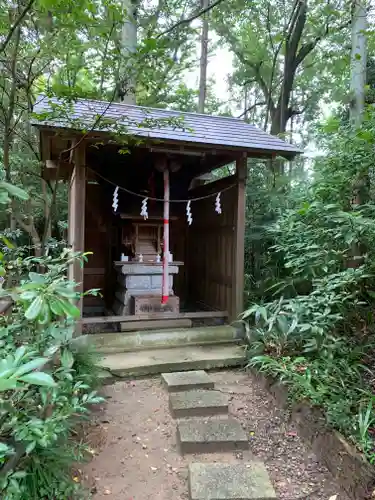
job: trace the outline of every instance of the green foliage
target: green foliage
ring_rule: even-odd
[[[4,205],[8,204],[11,200],[11,196],[22,200],[27,200],[29,196],[28,195],[25,191],[15,186],[4,181],[0,181],[0,204]]]
[[[301,123],[301,119],[310,122],[316,118],[322,98],[327,102],[342,100],[348,91],[349,62],[350,46],[347,42],[349,31],[350,10],[346,0],[336,0],[328,3],[318,0],[305,3],[288,2],[277,0],[259,0],[255,2],[240,0],[231,0],[223,3],[220,8],[213,11],[213,24],[221,38],[230,48],[234,56],[235,69],[230,79],[234,90],[240,88],[242,101],[245,91],[251,97],[250,120],[262,126],[266,123],[272,124],[274,130],[286,133],[281,124],[281,118],[277,110],[285,97],[288,102],[283,112],[287,121],[293,117],[294,125]],[[294,47],[298,48],[296,60],[292,60]]]
[[[243,315],[247,325],[249,365],[282,380],[289,386],[292,397],[298,400],[306,399],[325,410],[328,423],[353,440],[371,461],[375,459],[373,427],[374,423],[373,402],[370,379],[374,366],[372,357],[375,347],[373,308],[375,277],[375,256],[373,244],[375,237],[375,206],[372,193],[372,160],[375,141],[373,112],[369,112],[361,129],[354,130],[344,126],[325,128],[324,143],[327,153],[315,163],[312,182],[305,190],[302,202],[299,193],[290,204],[290,208],[284,208],[273,223],[263,228],[273,245],[269,243],[270,261],[277,262],[281,271],[275,273],[262,302],[251,305]],[[365,181],[368,200],[363,204],[357,188]]]
[[[272,286],[277,278],[282,278],[285,274],[282,263],[272,248],[274,244],[274,238],[272,232],[273,224],[280,214],[297,205],[300,199],[305,199],[306,191],[305,185],[307,181],[303,166],[294,161],[293,170],[287,175],[282,176],[276,175],[273,162],[263,162],[251,159],[248,162],[248,178],[246,196],[246,203],[245,260],[246,296],[247,304],[272,295],[268,289]]]
[[[72,431],[78,419],[87,416],[90,406],[102,400],[92,388],[96,381],[96,372],[93,355],[81,344],[74,343],[73,338],[77,309],[73,302],[79,297],[74,290],[74,284],[65,278],[67,267],[75,259],[85,259],[85,255],[65,251],[58,257],[24,258],[8,255],[7,260],[3,255],[3,266],[7,274],[12,273],[18,282],[13,288],[2,289],[3,297],[13,298],[12,314],[0,318],[0,486],[1,496],[10,500],[21,500],[47,498],[63,499],[70,498],[81,498],[85,495],[80,484],[72,479],[72,464],[84,458],[85,446],[72,440]]]
[[[370,444],[369,428],[373,419],[371,415],[364,414],[358,409],[368,408],[372,400],[371,392],[364,383],[363,373],[365,368],[361,362],[363,354],[358,348],[353,353],[351,344],[342,340],[338,348],[327,357],[321,355],[315,358],[301,355],[285,356],[278,358],[267,356],[255,356],[250,360],[249,365],[282,381],[289,387],[291,397],[298,401],[307,400],[313,405],[324,409],[328,424],[334,427],[350,438],[367,453],[371,446],[366,449],[363,446],[367,438]]]

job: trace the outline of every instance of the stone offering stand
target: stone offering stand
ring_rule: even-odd
[[[115,294],[116,299],[113,309],[116,314],[122,316],[138,314],[149,314],[161,312],[168,312],[179,313],[179,298],[174,294],[173,283],[173,276],[177,274],[183,262],[174,262],[169,264],[169,299],[167,304],[162,307],[160,301],[162,289],[162,275],[163,271],[162,264],[154,262],[147,262],[143,263],[135,261],[125,262],[115,260],[114,264],[117,275],[117,290]]]
[[[177,440],[181,454],[223,453],[249,450],[248,436],[238,420],[228,416],[228,396],[214,389],[214,383],[205,371],[189,371],[189,372],[162,373],[162,379],[166,388],[170,394],[169,403],[172,416],[177,419]],[[256,459],[237,463],[194,462],[189,464],[189,500],[276,500],[276,495],[264,464]]]

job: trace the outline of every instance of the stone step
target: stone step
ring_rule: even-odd
[[[228,396],[218,391],[212,390],[194,390],[196,391],[178,392],[180,393],[171,394],[169,400],[169,405],[171,413],[174,418],[183,418],[187,417],[219,415],[220,414],[228,414]]]
[[[224,325],[220,326],[186,328],[160,329],[153,329],[142,331],[135,331],[120,333],[89,334],[88,341],[94,345],[97,351],[106,354],[133,351],[133,350],[163,348],[191,345],[200,345],[237,342],[241,340],[236,329],[229,325]],[[186,326],[188,321],[191,325],[191,320],[180,320],[180,326]]]
[[[106,355],[99,361],[98,366],[107,372],[109,377],[113,375],[121,377],[137,376],[155,374],[171,371],[192,370],[200,370],[227,367],[240,366],[244,366],[246,360],[244,347],[235,345],[218,344],[220,345],[178,347],[167,349],[144,350]]]
[[[135,332],[139,333],[143,331],[157,330],[166,329],[175,330],[181,328],[192,328],[192,320],[188,318],[172,319],[168,319],[145,320],[125,322],[120,323],[120,328],[121,332]]]
[[[276,493],[271,483],[266,469],[263,463],[254,460],[254,462],[237,464],[213,463],[193,463],[189,465],[189,500],[276,500]]]
[[[248,439],[246,433],[239,422],[231,418],[223,420],[197,420],[193,419],[180,421],[177,425],[177,438],[180,448],[181,454],[192,453],[202,453],[221,452],[239,450],[245,450],[249,448]]]
[[[173,372],[171,373],[162,373],[161,377],[164,384],[168,391],[169,392],[187,391],[191,390],[204,389],[214,389],[214,383],[206,372],[202,370],[198,370],[196,371]]]

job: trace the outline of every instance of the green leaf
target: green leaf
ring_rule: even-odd
[[[64,312],[68,317],[77,318],[80,316],[80,310],[73,304],[67,301],[61,301],[61,304],[64,310]]]
[[[33,300],[28,308],[25,312],[25,316],[28,320],[32,321],[36,319],[40,313],[42,308],[43,302],[42,296],[38,296]]]
[[[31,384],[41,386],[51,387],[55,387],[57,385],[56,383],[50,375],[44,372],[32,372],[18,379],[22,381]]]
[[[27,455],[31,453],[35,448],[36,447],[36,443],[37,442],[33,441],[31,442],[27,445],[26,450],[25,449]]]
[[[17,471],[12,474],[12,478],[15,479],[21,479],[26,477],[27,475],[26,471],[18,470],[20,471]]]
[[[16,351],[14,355],[14,362],[16,365],[21,361],[24,356],[26,352],[26,347],[24,346],[20,346]]]
[[[15,247],[16,246],[12,244],[5,236],[1,236],[0,238],[6,246],[6,247],[10,249],[14,249]]]
[[[42,274],[37,273],[33,272],[30,272],[29,274],[29,278],[32,282],[40,284],[45,284],[46,282],[46,277]]]
[[[47,324],[50,320],[50,310],[48,304],[44,301],[42,305],[41,312],[38,318],[38,322],[43,325],[43,324]]]
[[[56,293],[65,298],[69,298],[73,299],[77,297],[77,292],[73,289],[70,287],[66,287],[60,286],[55,288]]]
[[[27,192],[20,188],[4,181],[0,181],[0,189],[2,188],[6,190],[11,196],[18,198],[22,200],[28,200],[29,196]]]
[[[265,322],[266,322],[268,318],[267,317],[267,310],[264,306],[258,308],[257,313],[262,317]]]
[[[28,301],[32,300],[37,296],[37,292],[35,291],[25,291],[21,293],[19,298],[22,300]]]
[[[8,452],[11,451],[11,448],[6,444],[2,442],[0,442],[0,453],[2,453],[3,454]]]
[[[52,299],[51,300],[49,303],[50,308],[54,315],[55,314],[57,316],[61,316],[64,314],[64,310],[61,304],[61,302],[60,300]]]
[[[11,389],[15,389],[17,386],[17,381],[14,379],[0,379],[0,392],[5,391]]]
[[[62,354],[61,359],[61,363],[63,367],[68,368],[72,368],[72,367],[74,363],[74,359],[73,355],[69,350],[65,349]]]
[[[18,368],[14,374],[13,373],[12,378],[21,376],[32,371],[40,368],[48,362],[48,358],[37,358],[33,360],[32,360]]]

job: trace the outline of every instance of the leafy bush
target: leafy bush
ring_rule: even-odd
[[[85,255],[77,254],[65,250],[56,258],[49,256],[40,258],[28,257],[24,259],[16,255],[2,256],[2,268],[6,275],[12,274],[17,276],[17,286],[1,291],[2,296],[13,299],[12,314],[0,318],[0,495],[8,500],[51,499],[79,498],[83,494],[81,486],[74,481],[71,474],[72,463],[83,458],[85,447],[72,439],[71,432],[78,419],[86,416],[90,405],[97,403],[102,400],[92,389],[95,378],[95,370],[92,363],[92,355],[84,351],[72,342],[79,310],[73,303],[80,297],[75,290],[75,284],[67,279],[67,267],[75,259],[85,259]]]
[[[264,302],[251,305],[242,317],[247,323],[249,365],[282,380],[289,386],[292,398],[307,399],[314,405],[324,408],[329,423],[355,442],[371,461],[375,460],[375,441],[372,384],[373,355],[375,347],[373,308],[375,277],[375,205],[371,200],[373,174],[372,169],[375,140],[373,112],[367,118],[362,129],[355,131],[346,126],[325,135],[326,156],[315,164],[314,180],[307,190],[304,201],[295,207],[283,211],[274,223],[266,228],[268,236],[274,242],[270,247],[271,259],[277,260],[283,271],[274,276]],[[268,300],[271,292],[274,299]]]

